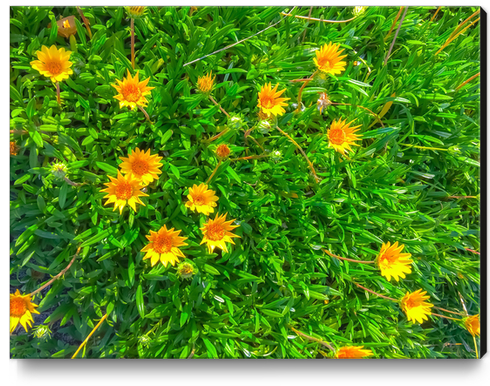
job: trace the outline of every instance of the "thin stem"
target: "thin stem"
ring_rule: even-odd
[[[80,183],[76,183],[72,181],[68,178],[66,177],[67,176],[63,177],[64,181],[68,183],[69,185],[77,187],[82,186],[88,183],[86,182]]]
[[[134,49],[135,41],[134,24],[134,20],[135,19],[131,18],[131,62],[133,70],[135,69],[135,53]]]
[[[437,55],[453,41],[460,35],[466,31],[467,29],[480,20],[480,18],[477,19],[462,30],[453,36],[452,38],[450,37],[436,53],[435,55]]]
[[[402,11],[404,7],[402,6],[398,12],[395,18],[389,31],[387,35],[385,36],[384,41],[388,38],[392,31]]]
[[[442,6],[438,7],[436,11],[432,17],[430,21],[432,22],[439,11],[442,7],[440,7]]]
[[[288,327],[297,334],[307,339],[321,344],[329,349],[333,352],[335,353],[335,349],[329,344],[320,339],[312,337],[301,332],[292,327]]]
[[[476,254],[480,255],[480,253],[476,251],[469,248],[465,248],[465,250],[469,251]]]
[[[270,25],[264,29],[250,36],[230,45],[199,58],[192,61],[184,64],[183,67],[198,61],[222,51],[226,50],[230,48],[256,36],[280,23],[281,21],[285,19],[286,16],[285,16],[277,22],[273,24]],[[296,6],[295,6],[291,9],[290,13],[292,13],[296,8]]]
[[[288,134],[282,130],[276,125],[277,130],[280,132],[290,140],[299,150],[302,154],[306,160],[314,176],[317,183],[321,180],[319,178],[317,175],[313,165],[306,154],[298,143]]]
[[[480,9],[479,9],[475,12],[461,23],[460,23],[449,37],[448,40],[452,38],[456,34],[459,29],[463,27],[466,23],[476,15],[480,13]]]
[[[352,283],[360,288],[361,288],[373,294],[391,301],[398,302],[398,300],[396,299],[385,296],[371,290],[361,285],[354,282],[352,282]]]
[[[409,7],[407,5],[406,7],[403,14],[401,18],[396,32],[392,42],[389,49],[388,53],[385,58],[384,63],[385,67],[386,66],[389,56],[390,56],[397,37],[403,22]]]
[[[452,311],[439,307],[434,306],[433,308],[436,309],[447,312],[452,314],[461,315],[459,316],[463,316],[465,315],[459,312],[456,312]]]
[[[256,159],[260,158],[269,157],[269,155],[267,154],[264,154],[260,155],[255,155],[243,157],[230,159],[230,161],[236,161],[243,160]]]
[[[223,131],[211,138],[206,140],[204,140],[201,142],[210,143],[219,138],[223,135],[227,133],[229,130],[229,128],[227,126]]]
[[[311,76],[310,79],[306,80],[301,87],[299,91],[298,98],[298,102],[297,100],[298,106],[296,110],[296,113],[299,113],[301,110],[301,104],[302,94],[303,90],[310,81],[311,80],[312,80],[318,71],[317,69]]]
[[[309,77],[311,78],[302,79],[298,79],[290,80],[290,82],[295,83],[300,82],[304,82],[313,80],[313,78]]]
[[[356,17],[346,20],[327,20],[315,18],[307,17],[306,16],[294,15],[295,18],[307,20],[312,21],[317,21],[329,23],[343,23],[351,21],[355,19]],[[282,15],[289,16],[294,16],[290,14],[286,14],[283,12],[281,12]]]
[[[91,29],[90,28],[90,24],[88,20],[89,19],[86,19],[80,7],[76,6],[77,10],[81,17],[89,35],[90,40],[92,37]]]
[[[473,198],[477,198],[477,196],[450,196],[447,198],[458,199],[464,199]]]
[[[427,147],[414,145],[408,144],[399,144],[401,145],[411,147],[422,149],[430,150],[447,151],[450,149],[437,148],[433,147]]]
[[[477,77],[480,76],[480,72],[475,75],[471,77],[467,80],[458,86],[456,89],[457,90],[464,86],[465,85],[470,82]]]
[[[80,250],[79,246],[74,256],[65,269],[64,269],[50,280],[45,284],[30,294],[31,297],[38,293],[48,286],[60,277],[65,273],[66,273],[73,263],[78,256]]]
[[[303,43],[306,36],[307,28],[309,24],[310,23],[307,23],[304,31],[302,39],[302,43]],[[312,10],[313,10],[313,6],[311,6],[309,10],[308,18],[312,17],[311,16]]]
[[[438,314],[434,313],[431,313],[431,315],[444,318],[447,319],[459,321],[462,319],[459,319],[453,318]]]
[[[250,137],[248,138],[252,139],[257,146],[261,148],[260,149],[264,152],[265,152],[265,150],[261,144],[260,146],[260,143],[253,137],[250,134],[246,136],[248,137],[246,138]]]
[[[152,123],[148,114],[142,106],[138,105],[139,110],[143,112],[148,122],[149,120],[150,124]]]
[[[465,313],[465,316],[468,317],[469,315],[467,311],[467,309],[462,296],[460,292],[458,290],[458,292],[460,299],[461,302]]]
[[[230,117],[230,116],[216,101],[211,95],[209,95],[209,99],[217,106],[218,106],[222,113],[223,112],[229,119]]]
[[[100,326],[108,316],[108,314],[105,314],[99,322],[90,333],[86,339],[84,341],[79,347],[71,359],[77,358],[76,357],[77,355],[81,349],[85,346],[89,339],[93,334]]]
[[[352,262],[364,264],[373,264],[376,262],[374,261],[362,261],[338,256],[332,253],[325,249],[321,249],[330,256],[339,259]]]
[[[208,184],[209,182],[215,174],[217,171],[222,162],[220,159],[217,165],[212,173],[206,181],[205,184]]]
[[[384,129],[384,125],[380,117],[375,113],[369,109],[363,106],[358,105],[356,106],[367,111],[371,113],[379,122]],[[334,105],[340,105],[349,106],[353,106],[352,104],[344,103],[338,103],[332,102],[329,104]]]
[[[57,102],[60,106],[61,104],[60,89],[60,85],[59,82],[56,82],[56,86],[57,98]]]
[[[473,336],[474,346],[475,346],[476,358],[477,359],[479,358],[477,344],[475,336]]]

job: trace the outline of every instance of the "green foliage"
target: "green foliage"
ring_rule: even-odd
[[[79,356],[94,358],[321,358],[325,347],[296,335],[290,327],[339,347],[352,344],[371,349],[377,358],[474,358],[472,338],[460,322],[434,317],[422,325],[409,323],[398,305],[357,288],[353,281],[395,299],[422,287],[436,306],[461,311],[460,293],[470,314],[479,314],[479,256],[467,249],[479,251],[479,110],[480,99],[478,79],[457,90],[459,85],[480,71],[478,23],[466,31],[439,54],[434,55],[458,25],[478,8],[443,8],[431,23],[435,7],[410,7],[386,66],[384,60],[396,30],[385,40],[399,7],[371,7],[351,22],[336,24],[285,17],[281,22],[248,40],[189,65],[183,65],[254,34],[281,19],[284,8],[203,7],[191,12],[190,7],[149,7],[142,18],[135,20],[136,66],[142,80],[150,77],[149,123],[140,110],[120,109],[112,85],[131,69],[129,20],[123,7],[82,8],[93,33],[91,40],[75,8],[14,7],[10,8],[11,138],[21,147],[10,166],[11,287],[28,294],[65,268],[80,245],[80,255],[63,277],[33,298],[42,315],[34,315],[35,325],[50,324],[52,337],[36,338],[35,331],[16,330],[11,339],[12,358],[71,357],[103,315],[110,314]],[[116,175],[120,158],[136,147],[164,156],[161,177],[150,185],[136,214],[127,206],[121,215],[104,204],[103,184]],[[194,183],[205,182],[219,163],[213,149],[224,142],[232,149],[231,159],[223,161],[209,184],[219,197],[218,210],[237,220],[236,239],[229,252],[207,253],[200,229],[207,218],[185,209],[187,191]],[[182,250],[196,270],[191,278],[180,277],[175,266],[151,265],[140,251],[148,243],[144,236],[166,224],[180,230],[188,239]],[[305,159],[293,144],[276,130],[258,130],[257,92],[265,82],[279,83],[290,103],[278,123],[306,152],[321,180],[316,183]],[[383,242],[401,242],[414,259],[413,272],[399,282],[388,282],[375,266],[340,261],[323,253],[322,248],[351,259],[374,260]],[[291,81],[312,75],[314,50],[330,41],[340,43],[347,57],[345,73],[309,82],[303,93],[304,112],[293,114],[301,83]],[[57,104],[55,85],[29,66],[42,45],[72,49],[73,75],[61,84],[62,107]],[[364,138],[347,159],[328,147],[326,132],[333,119],[357,120]],[[209,144],[203,141],[224,131],[229,119],[210,101],[195,91],[198,77],[212,71],[217,75],[213,97],[228,113],[242,117],[244,125]],[[78,19],[75,47],[57,34],[55,19],[72,15]],[[352,7],[314,7],[310,17],[343,21],[352,17]],[[319,92],[326,92],[334,103],[320,114],[316,107]],[[57,162],[67,166],[66,178],[54,178],[51,168]],[[384,127],[365,108],[379,113],[388,102],[393,103],[382,119]],[[310,7],[295,8],[293,15],[308,16]],[[232,159],[264,153],[272,156],[247,160]]]

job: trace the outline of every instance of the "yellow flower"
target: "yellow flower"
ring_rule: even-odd
[[[479,314],[471,316],[470,316],[464,319],[464,322],[465,326],[472,336],[480,336],[480,325]]]
[[[218,198],[213,190],[208,190],[208,185],[203,183],[198,186],[194,184],[192,188],[189,188],[189,193],[187,197],[189,201],[186,203],[186,207],[190,208],[190,210],[196,211],[204,214],[207,216],[214,211],[214,207],[216,207],[216,201],[218,201]]]
[[[345,70],[346,62],[340,60],[348,56],[346,55],[339,56],[344,50],[339,50],[340,46],[339,44],[334,44],[330,42],[330,43],[324,45],[321,49],[316,51],[316,58],[313,58],[315,64],[321,72],[329,73],[334,75],[339,74]]]
[[[363,349],[364,346],[346,346],[339,349],[338,349],[336,353],[335,358],[340,359],[360,359],[364,357],[372,356],[373,354],[371,350],[367,349]]]
[[[108,199],[104,205],[114,203],[114,212],[119,206],[120,214],[127,203],[136,213],[136,202],[144,206],[146,205],[140,200],[139,196],[149,196],[139,190],[142,188],[140,180],[134,178],[132,174],[124,176],[118,171],[118,175],[117,179],[110,176],[111,182],[105,183],[108,187],[100,191],[108,193],[104,198]]]
[[[18,149],[17,145],[15,141],[10,141],[10,153],[11,157],[13,154],[14,156],[18,154]]]
[[[150,235],[145,236],[150,242],[141,251],[146,253],[142,260],[151,259],[151,265],[154,266],[159,261],[166,267],[169,262],[172,266],[179,261],[179,257],[186,258],[178,247],[187,245],[189,244],[182,242],[188,238],[186,237],[179,237],[180,230],[175,231],[174,228],[167,229],[165,224],[158,232],[150,231]]]
[[[355,17],[357,17],[361,15],[365,12],[368,7],[366,6],[355,6],[352,12]]]
[[[412,261],[410,258],[412,254],[406,253],[399,253],[405,248],[403,244],[398,245],[398,241],[391,245],[389,241],[388,243],[383,243],[377,259],[377,263],[383,277],[384,276],[390,281],[392,276],[397,281],[399,281],[399,277],[406,278],[405,273],[411,273],[411,266]]]
[[[342,154],[346,152],[352,151],[351,146],[360,146],[357,144],[353,141],[361,140],[361,136],[357,134],[353,134],[360,130],[356,129],[362,125],[351,127],[350,128],[350,124],[354,121],[347,123],[345,119],[343,122],[340,118],[338,121],[333,121],[327,133],[327,136],[329,140],[329,146],[333,147],[336,151]]]
[[[239,226],[235,225],[231,225],[231,223],[236,220],[225,221],[226,219],[227,213],[226,213],[222,215],[217,214],[214,220],[210,219],[204,225],[201,229],[203,232],[204,237],[200,244],[207,243],[209,253],[212,253],[215,247],[217,247],[227,252],[228,252],[225,242],[230,242],[234,245],[233,237],[241,237],[230,232],[230,231]]]
[[[429,296],[425,296],[426,292],[420,289],[412,293],[407,292],[405,296],[401,300],[401,306],[402,310],[406,313],[408,320],[414,322],[423,323],[424,320],[428,320],[428,315],[432,314],[430,309],[434,305],[425,301],[429,299]]]
[[[21,295],[18,288],[15,293],[10,295],[10,334],[15,330],[19,323],[23,326],[27,333],[27,328],[31,326],[34,321],[32,317],[32,313],[40,314],[35,308],[39,306],[31,302],[30,294],[25,295]]]
[[[127,106],[133,110],[138,106],[145,107],[148,102],[145,96],[151,94],[150,91],[155,87],[147,87],[150,78],[140,82],[139,79],[139,73],[138,71],[133,79],[128,69],[127,77],[121,81],[116,79],[119,85],[111,84],[117,91],[119,94],[113,97],[119,101],[120,108]]]
[[[128,13],[131,18],[135,19],[143,17],[146,11],[146,7],[144,6],[129,6],[127,7],[126,8]]]
[[[50,78],[52,82],[59,82],[69,78],[69,75],[73,74],[71,67],[73,63],[69,61],[71,53],[63,48],[57,49],[55,45],[52,45],[49,49],[43,45],[41,51],[37,51],[36,54],[39,60],[31,61],[30,63],[32,67],[43,75]]]
[[[123,174],[132,174],[137,179],[141,180],[143,185],[147,185],[158,178],[158,174],[162,173],[160,169],[162,165],[159,161],[163,159],[156,154],[150,156],[150,149],[146,153],[138,148],[135,148],[128,157],[119,157],[124,162],[119,165]]]
[[[229,156],[230,152],[231,152],[229,147],[225,144],[222,144],[218,146],[216,150],[216,154],[219,158],[223,159]]]
[[[271,114],[275,116],[280,116],[284,114],[286,110],[282,107],[287,105],[287,103],[283,103],[291,98],[280,98],[281,94],[287,89],[280,90],[282,91],[277,91],[278,85],[277,83],[273,90],[270,83],[262,86],[260,91],[258,94],[258,106],[268,118]]]
[[[213,78],[212,75],[212,71],[205,76],[199,77],[198,78],[197,84],[199,91],[206,94],[211,92],[214,84],[214,80],[216,79],[216,74]]]

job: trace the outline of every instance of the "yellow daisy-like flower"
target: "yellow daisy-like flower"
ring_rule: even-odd
[[[203,183],[202,182],[199,186],[194,184],[192,188],[189,188],[189,193],[187,197],[189,201],[186,203],[186,207],[190,208],[190,210],[196,211],[204,214],[207,216],[214,211],[214,207],[216,207],[216,202],[219,198],[215,195],[215,191],[211,190],[208,190],[208,185]]]
[[[424,320],[428,320],[428,315],[432,314],[430,308],[434,306],[434,305],[425,301],[429,299],[429,296],[425,296],[427,292],[420,289],[412,293],[407,292],[405,296],[401,300],[401,306],[402,310],[406,313],[408,320],[414,322],[423,323]]]
[[[189,245],[183,241],[188,238],[179,236],[180,230],[175,231],[174,228],[168,229],[165,224],[158,232],[150,231],[150,235],[145,236],[150,241],[141,251],[146,253],[143,259],[151,259],[151,265],[154,266],[159,261],[166,267],[169,262],[172,266],[179,261],[179,257],[186,258],[179,248],[181,246]]]
[[[343,49],[339,50],[340,46],[339,44],[335,44],[331,43],[326,44],[319,50],[315,52],[317,58],[313,58],[315,64],[318,68],[321,71],[328,74],[329,73],[334,75],[339,74],[345,70],[346,62],[341,60],[348,55],[339,56],[343,51]]]
[[[327,135],[329,142],[329,146],[333,147],[339,153],[343,154],[352,150],[351,146],[360,146],[354,142],[363,138],[359,135],[355,133],[361,129],[356,129],[362,125],[360,125],[351,127],[350,125],[353,121],[347,124],[346,120],[342,121],[340,118],[338,121],[333,121],[327,133]]]
[[[377,263],[382,275],[386,277],[390,281],[392,276],[397,281],[399,281],[399,277],[406,278],[405,273],[411,273],[411,266],[412,261],[410,258],[412,254],[406,253],[400,253],[404,247],[403,243],[399,245],[396,241],[392,246],[389,241],[388,243],[383,243],[377,259]]]
[[[69,75],[73,74],[73,70],[70,68],[73,63],[69,61],[71,51],[66,51],[63,47],[58,50],[56,46],[52,45],[49,49],[43,45],[41,51],[37,51],[36,54],[39,60],[30,61],[31,66],[45,76],[51,79],[52,82],[59,82],[69,78]]]
[[[119,157],[124,162],[119,165],[123,174],[131,174],[142,182],[143,185],[147,185],[154,180],[158,179],[158,175],[162,173],[160,169],[162,165],[159,161],[163,158],[157,155],[158,154],[150,155],[150,149],[146,153],[138,148],[136,148],[126,157]]]
[[[226,214],[221,215],[217,214],[214,220],[210,219],[204,225],[201,229],[203,232],[204,237],[200,244],[207,243],[209,253],[212,253],[215,247],[217,247],[227,252],[226,242],[230,242],[233,244],[235,244],[232,238],[236,237],[240,238],[241,237],[230,232],[230,231],[239,226],[230,224],[235,220],[226,221],[227,212]]]
[[[146,205],[141,201],[139,197],[148,195],[140,191],[142,187],[140,180],[136,178],[131,174],[124,176],[118,171],[118,175],[117,179],[110,176],[111,182],[105,183],[108,187],[100,191],[108,193],[104,198],[108,199],[104,205],[114,203],[114,212],[118,207],[121,213],[127,203],[136,213],[136,202],[144,206]]]
[[[279,98],[286,90],[277,91],[278,85],[277,83],[273,90],[270,83],[262,86],[260,91],[258,94],[258,106],[268,118],[271,114],[275,116],[282,116],[285,112],[284,106],[287,106],[287,103],[283,103],[291,98]]]
[[[127,7],[126,8],[128,13],[131,18],[135,19],[143,17],[146,11],[146,7],[144,6],[129,6]]]
[[[473,336],[480,336],[480,325],[479,314],[471,316],[470,316],[464,319],[464,323],[466,328],[470,333]]]
[[[133,110],[139,106],[144,107],[149,103],[145,97],[145,96],[151,94],[150,91],[156,87],[146,87],[150,79],[149,77],[145,80],[139,82],[139,73],[138,71],[133,79],[128,69],[127,77],[121,81],[116,79],[119,85],[111,84],[117,91],[119,94],[113,97],[119,101],[120,108],[126,106]]]
[[[32,315],[33,313],[40,314],[35,308],[39,306],[31,302],[30,294],[25,295],[21,295],[18,288],[15,293],[10,295],[10,334],[15,330],[19,323],[23,326],[27,333],[28,327],[31,327],[34,321]]]
[[[212,76],[212,72],[211,72],[206,75],[207,76],[198,77],[197,85],[200,92],[207,94],[211,92],[213,88],[214,84],[214,80],[216,79],[216,74],[213,78]]]
[[[225,144],[222,144],[218,146],[216,150],[216,154],[219,158],[223,159],[229,156],[231,151],[229,147]]]
[[[344,346],[346,347],[341,347],[336,353],[335,358],[340,359],[360,359],[364,357],[368,357],[373,355],[372,351],[368,349],[363,349],[364,346]]]

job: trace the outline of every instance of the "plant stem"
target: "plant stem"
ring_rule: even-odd
[[[480,18],[478,18],[462,30],[455,34],[453,31],[454,36],[450,37],[436,53],[435,55],[437,55],[445,48],[454,40],[460,35],[467,30],[467,29],[480,20]],[[466,22],[466,21],[459,26],[458,27],[456,30],[463,24]]]
[[[230,159],[230,161],[236,161],[243,160],[256,159],[260,158],[269,157],[269,155],[267,154],[264,154],[260,155],[255,155],[243,157]]]
[[[138,105],[139,110],[143,112],[148,122],[149,121],[151,125],[152,123],[148,114],[142,106]]]
[[[299,150],[302,154],[306,160],[314,176],[317,183],[321,180],[319,178],[317,175],[312,163],[311,162],[304,151],[303,150],[295,140],[285,132],[282,130],[276,125],[276,128],[294,144]]]
[[[358,105],[356,106],[367,111],[371,113],[379,122],[383,128],[385,127],[381,120],[381,118],[375,113],[369,109],[363,106]],[[340,105],[349,106],[353,106],[352,104],[346,103],[340,103],[332,102],[329,104],[334,105]]]
[[[335,349],[329,344],[320,339],[307,335],[299,331],[292,327],[288,327],[297,334],[307,339],[321,344],[329,349],[333,352],[335,353]]]
[[[396,32],[387,54],[384,61],[384,65],[386,66],[389,56],[390,56],[397,37],[403,22],[409,7],[407,5],[406,7],[403,14],[401,18]]]
[[[91,34],[90,24],[88,20],[89,19],[86,19],[80,7],[76,6],[77,10],[81,17],[87,30],[90,40],[92,37],[92,32]]]
[[[431,313],[431,315],[444,318],[452,320],[460,321],[462,319],[459,319],[453,318],[438,314],[434,313]]]
[[[209,95],[209,99],[217,106],[218,106],[222,113],[223,112],[229,119],[230,117],[230,115],[219,105],[211,95]]]
[[[306,25],[303,35],[302,40],[302,44],[304,41],[306,36],[307,28],[309,24],[310,23],[306,23]],[[313,6],[311,6],[309,10],[308,18],[312,17],[311,16],[312,10],[313,10]]]
[[[205,184],[208,184],[209,182],[215,174],[216,173],[218,169],[221,164],[222,161],[220,159],[217,165],[212,173],[206,181]]]
[[[77,355],[81,349],[85,346],[89,339],[98,328],[104,321],[107,318],[108,314],[105,314],[99,322],[93,329],[88,336],[84,341],[79,347],[71,359],[77,358],[76,357]]]
[[[223,131],[211,138],[207,140],[203,140],[203,142],[208,143],[210,143],[219,138],[223,135],[227,133],[229,130],[229,128],[228,127],[223,130]]]
[[[135,55],[134,46],[135,42],[134,25],[134,20],[135,19],[131,18],[131,62],[133,70],[135,69]]]
[[[356,17],[346,20],[327,20],[315,18],[307,17],[298,15],[294,15],[295,19],[296,18],[312,21],[317,21],[329,23],[343,23],[351,21],[355,19]],[[283,12],[281,12],[282,15],[289,16],[293,16],[293,15],[287,14],[286,14]]]
[[[475,75],[471,77],[467,80],[458,86],[456,89],[457,90],[464,86],[465,85],[470,82],[477,77],[480,76],[480,72]]]
[[[436,11],[432,17],[430,21],[432,22],[437,14],[441,8],[441,7],[442,6],[438,7]]]
[[[318,70],[316,70],[311,76],[308,80],[305,80],[299,91],[298,98],[297,102],[298,104],[296,111],[296,113],[299,113],[301,110],[301,104],[302,94],[303,90],[306,86],[314,77],[317,74]]]
[[[384,41],[388,38],[392,31],[402,11],[404,7],[402,6],[398,12],[395,18],[389,31],[387,35],[385,36]]]
[[[361,285],[354,282],[353,283],[353,284],[373,294],[391,301],[398,302],[398,300],[396,299],[385,296],[371,290]]]
[[[475,344],[476,359],[478,359],[479,358],[477,344],[475,336],[473,336],[474,346]]]
[[[461,315],[459,316],[464,316],[464,314],[457,312],[452,311],[439,307],[434,306],[433,308],[436,309],[447,312],[452,314]]]
[[[366,264],[373,264],[376,262],[374,261],[362,261],[338,256],[332,253],[325,249],[321,249],[330,256],[339,259],[357,263]]]
[[[65,273],[66,273],[73,263],[78,256],[80,250],[79,246],[74,256],[65,269],[64,269],[50,280],[45,284],[30,294],[31,297],[38,293],[48,286],[56,280]]]
[[[465,248],[465,250],[469,251],[476,254],[480,255],[480,253],[476,251],[469,248]]]
[[[60,90],[60,86],[59,82],[56,82],[56,86],[57,98],[57,102],[60,106],[61,105]]]
[[[406,146],[416,148],[430,150],[444,151],[448,151],[449,149],[438,148],[432,147],[427,147],[414,145],[408,144],[401,144],[399,145]]]

